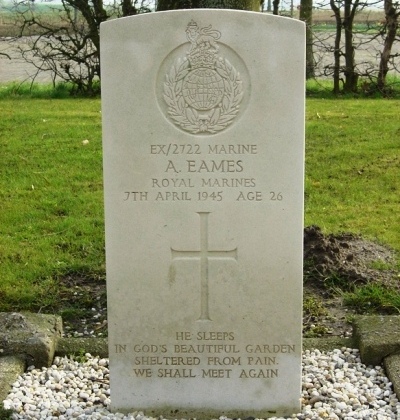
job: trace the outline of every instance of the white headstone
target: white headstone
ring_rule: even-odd
[[[264,417],[295,413],[300,409],[301,369],[304,113],[304,24],[296,20],[249,12],[202,9],[154,13],[106,22],[101,27],[102,88],[109,342],[112,409],[120,411],[144,410],[146,414],[179,417]]]

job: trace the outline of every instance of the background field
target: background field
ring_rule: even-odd
[[[0,9],[0,82],[23,81],[30,81],[34,79],[38,82],[52,82],[53,75],[51,71],[37,73],[37,69],[32,64],[22,60],[15,48],[28,49],[35,37],[33,32],[31,37],[25,36],[12,43],[9,37],[18,35],[18,25],[15,25],[15,15],[6,8]],[[361,85],[370,83],[377,75],[383,44],[383,36],[377,36],[384,20],[383,10],[372,9],[374,10],[364,10],[357,13],[354,20],[354,44],[356,49],[355,56],[357,67],[357,72],[361,75],[360,80]],[[313,45],[315,65],[315,76],[321,78],[332,78],[333,53],[335,29],[335,21],[332,10],[326,9],[315,9],[313,13],[313,28],[314,36]],[[57,25],[61,22],[56,13],[49,12],[51,6],[38,3],[34,8],[43,19]],[[398,72],[400,52],[400,42],[395,42],[392,49],[392,54],[398,57],[391,60],[389,75],[398,77]],[[41,62],[37,56],[29,57],[38,67],[42,67]],[[293,10],[293,18],[298,19],[298,9]],[[9,55],[13,60],[6,59],[1,53]],[[261,41],[268,43],[268,38]],[[342,45],[345,39],[342,35]],[[26,30],[25,35],[30,33]],[[34,28],[30,26],[30,31]]]

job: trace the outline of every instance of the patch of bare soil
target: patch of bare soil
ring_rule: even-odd
[[[62,317],[64,329],[64,335],[68,337],[74,337],[107,336],[107,309],[106,282],[104,276],[99,276],[95,277],[73,273],[64,276],[59,280],[61,289],[57,311]]]
[[[321,336],[328,335],[345,337],[352,335],[351,317],[356,313],[356,309],[345,307],[342,297],[343,292],[352,291],[355,287],[372,282],[397,288],[396,281],[397,272],[392,268],[395,263],[395,255],[394,251],[375,243],[349,233],[324,235],[319,227],[311,226],[304,229],[304,291],[303,332],[304,336]]]
[[[358,236],[347,233],[336,235],[324,235],[318,227],[311,226],[304,229],[304,294],[303,333],[304,337],[335,336],[348,336],[352,335],[351,317],[356,311],[344,306],[341,295],[341,291],[350,291],[356,286],[372,282],[393,286],[398,274],[390,268],[395,262],[395,255],[393,251],[378,244],[365,240]],[[98,277],[70,274],[59,280],[62,287],[57,313],[62,313],[65,333],[66,336],[107,336],[107,326],[106,282],[103,276]]]

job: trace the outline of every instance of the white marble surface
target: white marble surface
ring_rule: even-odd
[[[205,9],[155,13],[107,22],[101,26],[105,202],[110,361],[112,408],[119,411],[143,410],[150,415],[170,413],[179,417],[195,416],[199,418],[224,414],[229,417],[284,415],[300,409],[301,353],[302,255],[304,130],[304,25],[298,21],[258,13]]]

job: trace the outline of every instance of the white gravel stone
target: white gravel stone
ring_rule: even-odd
[[[381,420],[400,419],[400,403],[392,389],[392,385],[386,376],[381,366],[367,367],[361,363],[358,350],[344,348],[330,352],[308,351],[303,352],[303,372],[302,405],[300,413],[295,413],[288,418],[303,420],[317,420],[321,419],[338,420],[364,419]],[[149,418],[142,412],[135,412],[127,415],[109,412],[110,399],[108,359],[99,359],[86,354],[86,361],[79,363],[73,359],[56,357],[53,366],[47,369],[38,370],[30,367],[28,371],[16,381],[3,406],[14,411],[13,420],[53,419],[116,420],[162,420]],[[231,420],[222,416],[219,420]],[[275,420],[282,419],[274,416]]]

